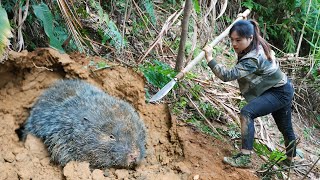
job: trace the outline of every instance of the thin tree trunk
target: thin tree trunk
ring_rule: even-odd
[[[306,18],[304,22],[303,27],[301,31],[301,33],[298,45],[295,56],[297,58],[299,57],[299,53],[301,46],[302,41],[304,33],[304,31],[308,18],[312,2],[312,0],[309,0],[308,8],[307,11]]]
[[[182,19],[181,35],[180,42],[178,54],[176,61],[175,70],[179,72],[182,70],[183,66],[184,66],[183,61],[185,57],[185,46],[188,33],[188,26],[189,18],[191,14],[192,2],[192,0],[186,0],[184,10],[183,21]]]

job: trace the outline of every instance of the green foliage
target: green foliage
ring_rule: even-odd
[[[13,37],[12,36],[11,29],[8,18],[6,11],[4,8],[3,9],[0,3],[0,62],[2,61],[2,57],[4,52],[6,48],[10,43],[9,38]]]
[[[191,53],[192,49],[193,42],[192,44],[192,42],[187,40],[185,46],[185,50],[186,54],[187,54]]]
[[[284,51],[289,52],[294,52],[296,48],[296,45],[294,39],[292,35],[284,31],[280,31],[280,35],[283,35],[285,43]]]
[[[75,10],[77,14],[81,17],[86,19],[90,17],[88,13],[86,11],[85,7],[81,6],[79,7]]]
[[[228,129],[226,133],[231,139],[234,139],[241,138],[241,133],[239,127],[235,124],[229,124],[228,127]]]
[[[113,10],[114,11],[118,11],[118,13],[125,14],[126,10],[127,7],[127,9],[130,8],[125,6],[129,5],[131,4],[126,4],[130,2],[126,0],[118,0],[116,1],[108,1],[101,3],[101,0],[100,3],[103,7],[104,9],[108,10],[108,12]]]
[[[64,39],[67,35],[62,31],[58,29],[54,26],[53,17],[51,12],[47,5],[42,2],[38,5],[33,5],[34,13],[39,20],[41,21],[44,28],[45,32],[49,39],[51,47],[56,49],[60,51],[60,52],[64,52],[64,50],[62,47],[62,45],[65,39]],[[58,36],[58,31],[60,35],[63,34],[61,35],[63,36]]]
[[[197,74],[191,72],[187,72],[189,73],[186,73],[184,79],[192,79],[197,77]]]
[[[311,140],[311,136],[315,128],[316,127],[305,127],[303,130],[303,135],[306,141],[307,140]]]
[[[177,3],[177,1],[175,0],[168,0],[167,3],[170,4],[176,5]],[[178,0],[178,2],[179,2],[179,1]]]
[[[174,38],[176,39],[172,42],[171,47],[174,51],[177,51],[174,53],[177,53],[179,48],[180,41],[180,37],[176,37],[178,38]],[[188,43],[185,44],[188,45]],[[190,45],[189,46],[190,48]]]
[[[103,69],[111,67],[104,61],[101,61],[97,63],[97,71],[99,69]]]
[[[214,119],[218,117],[220,113],[220,111],[215,108],[209,103],[204,103],[200,101],[199,108],[202,112],[204,112],[205,117],[209,119]]]
[[[190,91],[194,99],[195,97],[196,100],[200,100],[200,96],[201,98],[200,94],[203,90],[202,86],[201,86],[197,84],[196,84],[192,87],[191,87]]]
[[[151,97],[150,92],[149,94],[149,89],[145,88],[144,87],[145,93],[145,95],[146,99],[150,99]]]
[[[30,1],[29,7],[30,6],[26,19],[23,23],[22,30],[25,47],[29,50],[33,50],[38,47],[42,47],[48,44],[53,48],[57,49],[61,52],[73,50],[78,50],[77,45],[76,47],[72,38],[66,46],[62,47],[63,42],[69,37],[65,22],[61,15],[61,13],[55,0],[49,7],[45,2],[39,3],[36,1]],[[12,1],[4,1],[3,3],[6,10],[10,16],[11,25],[13,29],[17,30],[18,26],[17,21],[15,21],[13,16],[18,12],[18,8],[21,8],[23,12],[26,7],[26,0],[16,0]],[[18,42],[14,41],[13,48],[16,49]],[[46,34],[43,37],[42,34]]]
[[[307,17],[307,9],[309,1],[307,0],[281,0],[276,3],[274,1],[270,0],[255,2],[252,0],[247,0],[243,2],[242,1],[242,5],[250,9],[258,14],[257,20],[261,27],[266,27],[266,31],[262,28],[262,33],[264,33],[269,40],[278,47],[280,47],[287,52],[295,52],[296,45],[298,42],[303,25],[305,20],[307,20],[306,31],[304,37],[310,41],[312,37],[313,32],[320,32],[320,25],[316,26],[315,25],[317,22],[317,17],[319,13],[320,1],[312,1],[312,4],[310,13]],[[308,50],[308,46],[303,46],[301,50],[304,51]]]
[[[320,114],[317,114],[316,116],[316,120],[320,125]],[[319,125],[315,125],[316,128],[320,129],[320,126]]]
[[[105,62],[107,61],[101,61],[97,62],[97,63],[92,60],[91,60],[88,66],[89,67],[93,67],[94,70],[99,70],[107,68],[111,67]]]
[[[216,56],[220,54],[224,54],[223,53],[225,47],[218,45],[217,45],[213,47],[213,53],[212,51],[213,56]]]
[[[228,126],[227,130],[224,130],[219,128],[216,130],[220,131],[218,132],[226,136],[228,136],[232,139],[237,139],[241,138],[241,134],[240,129],[237,125],[238,124],[233,123],[229,123],[231,124],[228,124]]]
[[[155,60],[151,63],[145,63],[145,64],[140,66],[139,69],[144,75],[149,83],[156,87],[161,88],[165,86],[177,73],[168,65],[164,63],[157,60]]]
[[[290,33],[293,32],[287,28],[290,27],[297,27],[295,26],[290,26],[288,25],[292,25],[289,21],[291,20],[285,20],[285,16],[288,14],[288,10],[293,11],[292,7],[289,2],[292,0],[282,0],[278,3],[274,3],[270,0],[268,0],[263,3],[257,3],[252,0],[247,0],[243,2],[242,3],[243,6],[248,8],[255,12],[259,13],[258,21],[260,25],[260,27],[264,27],[265,24],[266,26],[266,32],[262,29],[262,33],[266,33],[269,35],[270,39],[275,39],[279,40],[280,37],[285,37],[285,40],[281,42],[293,53],[294,49],[290,49],[294,46],[294,42],[290,41],[290,39],[293,39],[293,34]],[[280,17],[278,18],[274,18],[275,16]]]
[[[148,14],[150,18],[151,23],[154,25],[156,25],[157,21],[156,22],[156,17],[154,9],[153,1],[147,0],[143,0],[143,2],[142,2],[144,6],[146,11]]]
[[[266,170],[262,179],[271,179],[273,174],[277,174],[275,175],[279,178],[282,178],[282,174],[278,172],[270,172],[272,166],[286,159],[286,154],[277,150],[271,151],[269,149],[266,145],[260,143],[254,142],[254,149],[257,154],[268,158],[267,162],[261,166],[262,171],[263,170]]]
[[[202,51],[202,49],[198,46],[197,45],[193,51],[192,48],[194,42],[190,41],[187,39],[185,46],[185,52],[187,53],[184,53],[188,55],[192,53],[193,53],[192,56],[192,58],[194,58],[198,56]],[[180,38],[177,42],[176,40],[175,48],[174,49],[178,51],[179,45]],[[193,36],[193,33],[190,33],[189,36]]]
[[[5,9],[6,9],[7,12],[10,13],[13,11],[15,5],[17,0],[13,0],[9,1],[5,1],[0,3],[0,7],[1,6]]]
[[[210,135],[220,139],[221,137],[213,132],[211,128],[202,121],[201,121],[193,116],[194,117],[189,118],[191,119],[186,120],[186,122],[192,124],[198,128],[196,129],[198,129],[202,132]]]
[[[240,102],[238,104],[239,109],[241,109],[248,103],[244,100],[240,100]]]
[[[181,8],[182,7],[182,3],[184,2],[177,0],[166,0],[164,4],[163,2],[161,6],[163,9],[169,10],[169,8],[172,13],[173,11]]]
[[[136,36],[142,35],[140,34],[144,31],[145,31],[146,26],[145,25],[143,21],[138,19],[134,19],[136,20],[133,20],[132,25],[132,34]]]
[[[270,152],[267,146],[263,144],[254,142],[254,146],[255,152],[259,155],[269,156],[270,154]]]
[[[113,46],[117,49],[119,50],[123,47],[126,46],[127,42],[126,41],[119,31],[115,23],[111,20],[109,18],[108,14],[106,14],[102,8],[99,3],[98,3],[94,0],[90,0],[90,4],[92,8],[98,12],[99,19],[98,26],[98,32],[102,39],[102,44],[105,44],[107,41]]]
[[[199,14],[201,12],[201,8],[199,4],[199,1],[197,0],[192,0],[193,4],[193,7],[197,14]]]
[[[183,97],[180,97],[178,101],[174,104],[173,112],[178,115],[179,115],[184,112],[188,104],[188,100],[187,98],[182,96]]]
[[[313,79],[314,77],[315,81],[319,80],[320,78],[319,72],[318,71],[320,68],[320,46],[314,49],[317,49],[317,53],[314,53],[313,58],[314,56],[315,62],[315,66],[312,71]],[[319,36],[320,38],[320,33]],[[319,121],[320,123],[320,120]]]

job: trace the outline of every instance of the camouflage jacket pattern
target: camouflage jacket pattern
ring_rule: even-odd
[[[211,60],[208,65],[212,70],[214,74],[222,80],[226,82],[227,81],[237,80],[238,82],[241,94],[243,95],[247,102],[249,102],[253,99],[272,87],[277,87],[283,85],[287,82],[287,76],[280,70],[279,66],[276,62],[275,57],[271,62],[267,59],[263,49],[260,45],[258,52],[255,49],[249,52],[239,59],[236,65],[232,69],[227,69],[223,64],[218,64],[215,60]]]

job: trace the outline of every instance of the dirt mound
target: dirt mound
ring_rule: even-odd
[[[222,157],[230,154],[231,146],[212,137],[204,135],[175,119],[170,113],[168,106],[164,104],[156,105],[145,103],[144,77],[133,70],[107,61],[108,67],[100,69],[96,66],[101,62],[106,62],[106,60],[96,57],[88,57],[80,54],[62,55],[52,49],[39,49],[32,52],[24,52],[20,53],[10,52],[10,58],[5,63],[0,65],[0,171],[0,179],[129,179],[233,179],[259,179],[249,170],[239,169],[224,165],[221,161]],[[98,86],[110,94],[125,100],[132,104],[138,111],[145,123],[148,131],[147,148],[147,156],[141,165],[134,170],[117,169],[95,170],[89,169],[89,164],[85,162],[70,162],[65,167],[61,167],[51,162],[47,151],[41,140],[29,135],[25,143],[20,141],[15,131],[26,119],[33,104],[42,92],[54,82],[65,78],[80,78]]]

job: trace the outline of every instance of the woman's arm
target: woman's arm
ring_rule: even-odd
[[[226,81],[230,81],[238,79],[248,75],[254,72],[258,69],[257,60],[252,58],[242,60],[238,63],[232,68],[231,69],[227,69],[224,65],[220,64],[219,64],[213,59],[212,52],[213,50],[209,45],[205,46],[203,50],[205,51],[205,57],[208,63],[208,65],[216,76],[222,80],[226,82]]]
[[[214,60],[212,59],[208,64],[208,65],[211,69],[215,75],[223,81],[230,81],[238,79],[248,75],[254,72],[258,69],[257,63],[255,59],[244,59],[242,60],[232,68],[231,69],[227,69],[224,65],[220,64],[219,64]]]

